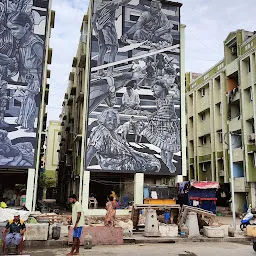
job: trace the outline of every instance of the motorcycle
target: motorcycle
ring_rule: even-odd
[[[248,225],[252,225],[251,222],[250,222],[253,217],[252,210],[252,209],[251,205],[250,205],[245,216],[242,219],[240,223],[240,228],[243,232],[244,230]]]

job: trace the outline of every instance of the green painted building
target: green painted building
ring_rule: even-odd
[[[230,167],[229,142],[232,146],[233,168],[235,189],[236,211],[243,212],[245,203],[252,203],[254,208],[256,205],[255,190],[256,174],[256,149],[255,138],[256,116],[256,33],[243,30],[238,30],[230,33],[224,42],[224,58],[208,71],[201,75],[193,73],[186,73],[186,102],[187,128],[188,178],[196,180],[218,181],[222,185],[228,185],[230,181]],[[232,132],[231,141],[229,141],[229,132]]]

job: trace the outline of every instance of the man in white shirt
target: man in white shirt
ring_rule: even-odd
[[[140,108],[140,99],[138,93],[135,92],[133,88],[134,88],[134,85],[135,81],[131,81],[127,83],[126,87],[126,91],[123,95],[122,99],[122,103],[121,110],[128,110],[126,109],[135,110],[139,110]]]
[[[84,215],[82,209],[81,205],[77,200],[77,198],[75,194],[73,194],[69,196],[69,201],[72,205],[72,218],[71,222],[74,227],[73,240],[73,244],[71,252],[67,255],[77,255],[79,254],[80,240],[82,233],[83,226],[85,225]]]

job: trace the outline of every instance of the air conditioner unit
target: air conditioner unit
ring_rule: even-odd
[[[253,133],[249,135],[249,141],[255,141],[255,133]]]
[[[87,43],[87,34],[82,33],[80,39],[81,42],[83,43]]]
[[[203,164],[202,167],[202,171],[205,172],[207,171],[205,164]]]
[[[237,48],[234,46],[235,47],[231,47],[231,54],[233,55],[237,54]]]

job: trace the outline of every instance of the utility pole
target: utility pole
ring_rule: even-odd
[[[232,134],[233,133],[229,132],[229,151],[230,167],[230,171],[231,187],[231,192],[232,208],[233,225],[233,226],[236,231],[236,222],[235,205],[235,201],[234,184],[234,180],[233,167],[233,163],[232,146]]]

